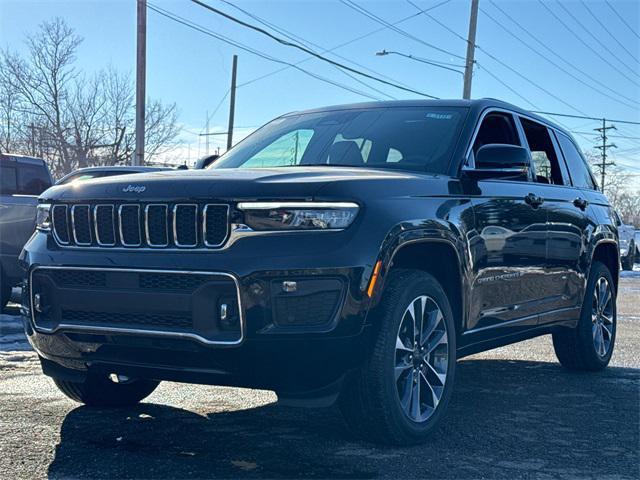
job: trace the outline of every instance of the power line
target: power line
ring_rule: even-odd
[[[492,59],[524,80],[537,88],[572,110],[577,112],[582,115],[586,115],[584,112],[570,104],[561,98],[535,82],[495,56],[490,53],[482,47],[476,44],[476,48]]]
[[[609,135],[610,138],[629,139],[640,140],[640,137],[631,136],[619,135]],[[581,134],[594,135],[596,135],[591,132],[587,132],[577,131],[572,130],[572,133]]]
[[[585,115],[577,115],[561,113],[550,112],[542,111],[532,111],[532,113],[554,116],[583,119],[602,121],[604,117],[593,117]],[[636,125],[640,125],[640,122],[636,121],[624,120],[605,118],[606,121],[611,122],[619,123]]]
[[[366,93],[322,76],[309,71],[291,63],[271,56],[260,51],[247,46],[222,35],[214,32],[165,10],[150,3],[147,4],[149,8],[159,14],[174,21],[206,35],[210,36],[230,45],[269,61],[289,66],[299,71],[316,79],[373,100],[379,100],[379,98],[374,97]]]
[[[524,80],[570,108],[580,113],[584,113],[576,108],[533,81],[516,70],[493,54],[476,43],[475,47],[489,57]],[[537,109],[538,107],[508,84],[497,75],[492,72],[486,65],[476,62],[476,64],[493,78],[525,102]],[[424,11],[422,14],[436,23],[462,41],[466,44],[469,43],[467,39],[445,24],[432,15]],[[420,9],[420,7],[410,0],[405,0],[416,9]]]
[[[406,0],[410,5],[419,10],[419,13],[429,18],[454,35],[467,44],[468,43],[468,39],[459,34],[455,31],[434,17],[425,10],[421,10],[421,7],[412,1],[410,0]]]
[[[498,82],[517,96],[523,100],[534,108],[538,109],[539,107],[533,103],[510,86],[496,75],[492,73],[489,69],[482,67],[484,66],[476,62],[479,71],[483,70],[487,73]]]
[[[592,10],[584,0],[581,0],[581,2],[590,15],[600,26],[619,46],[638,64],[638,60],[624,45],[624,44],[619,41],[616,36],[611,33],[611,32],[601,20],[594,14]]]
[[[263,25],[272,29],[293,41],[299,41],[305,45],[322,49],[326,51],[323,47],[271,22],[260,17],[247,10],[242,8],[227,0],[218,0],[221,2],[239,11],[262,24]],[[336,66],[333,67],[353,80],[388,98],[395,100],[397,98],[368,84],[352,74],[343,70]],[[346,57],[334,53],[333,55],[372,73],[398,83],[395,80],[377,72]]]
[[[380,24],[403,36],[442,53],[452,56],[459,59],[465,60],[466,58],[457,54],[427,42],[402,29],[399,28],[361,6],[351,0],[340,0],[344,5]]]
[[[408,86],[395,79],[355,61],[332,51],[336,48],[328,49],[319,45],[296,34],[262,18],[242,8],[227,0],[218,0],[228,5],[229,5],[248,16],[273,29],[287,36],[294,37],[291,39],[296,39],[306,44],[322,49],[321,54],[330,53],[335,56],[351,63],[363,69],[381,77],[399,84],[403,86]],[[446,3],[451,0],[444,1],[440,4]],[[310,59],[314,57],[307,57]]]
[[[634,35],[640,39],[640,34],[633,29],[624,18],[624,17],[619,14],[614,8],[609,1],[610,0],[605,0],[605,2],[613,12],[618,18]]]
[[[381,56],[392,54],[404,57],[415,61],[433,66],[451,71],[463,75],[465,74],[461,71],[446,65],[454,65],[452,64],[446,64],[433,60],[427,59],[417,56],[396,51],[391,51],[383,50],[375,54]],[[458,65],[453,66],[464,67],[459,65]]]
[[[550,63],[554,66],[580,83],[608,98],[632,109],[635,111],[638,110],[637,101],[624,96],[612,89],[572,63],[558,54],[551,48],[536,37],[532,33],[492,0],[489,2],[506,17],[526,34],[545,49],[545,50],[553,55],[587,78],[615,94],[629,101],[636,103],[636,106],[626,103],[587,83],[581,78],[554,61],[522,39],[488,13],[488,12],[481,8],[482,12],[501,28],[529,49]]]
[[[637,81],[628,76],[592,47],[587,44],[579,35],[564,22],[546,5],[541,0],[537,0],[559,21],[584,45],[612,68],[631,82],[640,87],[640,85]],[[565,7],[560,1],[558,5],[584,30],[593,38],[595,39],[596,43],[602,44],[593,34],[590,30],[585,27],[575,16],[572,12]],[[611,54],[612,57],[617,58],[615,54]]]
[[[439,20],[425,10],[421,10],[419,6],[411,0],[407,0],[405,1],[420,11],[418,12],[425,16],[446,30],[466,44],[469,43],[468,39],[464,37],[444,23]],[[537,109],[539,107],[526,98],[489,69],[485,66],[480,64],[476,61],[476,64],[479,70],[483,70],[498,82],[513,93],[518,97],[530,105]],[[473,44],[477,49],[478,45]]]
[[[211,114],[207,115],[206,121],[205,124],[208,124],[211,119],[217,112],[222,105],[224,101],[228,96],[230,92],[230,89],[227,89],[227,90],[214,109]],[[205,127],[204,126],[200,133],[201,134]]]
[[[342,43],[335,46],[330,49],[321,52],[322,54],[329,53],[333,53],[334,51],[349,45],[387,29],[386,27],[382,27],[370,31],[364,34]],[[240,87],[244,86],[271,76],[291,68],[289,65],[284,67],[262,75],[238,85]],[[423,11],[404,17],[392,23],[392,25],[397,25],[417,16]],[[424,10],[424,12],[432,10],[448,3],[453,0],[444,0]],[[315,57],[310,56],[294,64],[297,65],[309,61]],[[406,84],[395,81],[401,85],[406,86]],[[388,79],[391,79],[386,76],[380,75]]]
[[[192,0],[190,1],[208,10],[232,21],[240,25],[260,33],[285,46],[295,48],[315,57],[325,62],[361,76],[395,88],[426,97],[434,99],[439,98],[434,96],[396,84],[366,73],[330,59],[304,46],[297,43],[291,42],[272,34],[266,30],[239,19],[229,14],[211,6],[199,0]]]

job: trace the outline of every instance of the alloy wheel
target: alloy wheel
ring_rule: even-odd
[[[614,321],[614,317],[613,296],[611,287],[608,281],[605,277],[600,277],[597,281],[595,286],[592,307],[592,333],[594,346],[597,353],[600,357],[605,357],[609,351],[612,341],[615,326]]]
[[[449,355],[448,336],[445,320],[441,310],[437,303],[430,296],[423,295],[412,300],[403,313],[396,340],[395,357],[395,378],[397,393],[402,409],[410,420],[420,423],[426,421],[435,411],[442,397],[447,376]]]

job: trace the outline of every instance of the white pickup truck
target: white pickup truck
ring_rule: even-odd
[[[636,241],[637,233],[635,230],[634,226],[623,223],[618,213],[616,211],[616,221],[618,229],[619,241],[619,248],[621,264],[624,270],[633,270],[634,265],[636,258],[636,252],[637,248],[640,244]]]

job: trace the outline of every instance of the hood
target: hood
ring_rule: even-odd
[[[377,169],[333,167],[288,167],[272,169],[221,169],[153,172],[100,178],[66,185],[55,186],[47,190],[40,198],[46,201],[109,200],[130,201],[167,201],[195,200],[274,199],[312,199],[319,194],[324,187],[351,184],[377,183],[386,188],[396,184],[406,189],[411,183],[435,176],[416,173]],[[380,190],[376,188],[376,193],[380,195]]]

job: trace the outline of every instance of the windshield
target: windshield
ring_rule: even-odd
[[[263,168],[328,165],[338,166],[387,168],[424,171],[432,173],[445,173],[447,169],[466,114],[466,108],[446,107],[395,107],[387,108],[356,109],[296,114],[281,117],[264,126],[232,149],[209,168]]]

